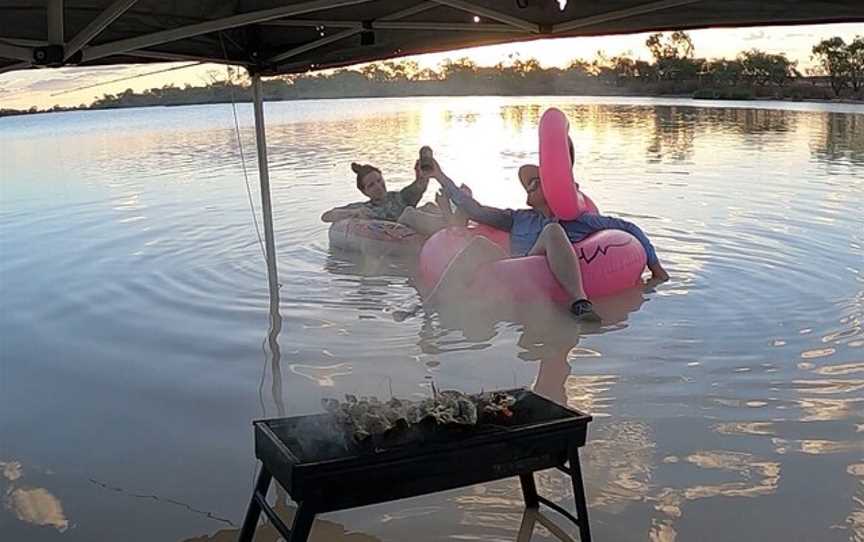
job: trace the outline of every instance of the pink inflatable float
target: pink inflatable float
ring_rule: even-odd
[[[602,230],[573,245],[579,260],[585,291],[591,299],[620,292],[638,284],[646,264],[646,255],[637,238],[621,230]],[[500,260],[486,264],[477,269],[471,290],[472,296],[485,299],[512,300],[522,303],[538,302],[545,299],[564,303],[570,298],[550,272],[545,256],[527,256]],[[426,241],[420,253],[418,269],[418,281],[421,289],[425,294],[435,286],[452,259],[468,245],[475,236],[483,236],[510,252],[509,233],[481,225],[468,228],[454,227],[439,231]]]
[[[539,153],[541,186],[546,200],[555,216],[563,220],[572,220],[585,212],[598,213],[596,205],[585,195],[580,190],[573,177],[570,153],[569,124],[563,112],[555,108],[550,108],[542,115],[539,126]]]
[[[613,294],[632,287],[639,283],[647,261],[644,249],[635,237],[621,230],[605,230],[593,234],[573,245],[579,261],[583,282],[587,295],[592,298]],[[598,210],[593,201],[579,190],[573,178],[566,116],[559,110],[553,108],[546,111],[540,120],[540,175],[543,194],[555,216],[563,220],[572,220],[586,212],[598,214]],[[494,300],[505,299],[526,303],[548,300],[559,302],[569,301],[569,296],[552,274],[544,256],[529,256],[504,259],[486,264],[477,269],[469,292],[478,298]],[[467,228],[453,227],[438,232],[427,240],[420,252],[418,268],[418,284],[426,294],[436,285],[452,260],[477,236],[485,237],[510,253],[510,235],[506,232],[481,225]]]

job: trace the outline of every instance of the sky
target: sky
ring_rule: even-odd
[[[168,84],[200,86],[210,81],[212,76],[223,76],[225,67],[207,64],[108,84],[102,83],[162,70],[172,65],[115,66],[86,69],[73,68],[49,70],[31,70],[12,72],[0,75],[0,108],[26,109],[31,107],[48,108],[54,105],[71,106],[86,104],[105,94],[116,94],[129,88],[139,91]],[[771,53],[785,53],[802,70],[812,65],[810,52],[813,45],[823,39],[839,35],[848,42],[857,35],[864,35],[864,23],[694,30],[689,32],[694,43],[697,56],[707,58],[733,58],[740,51],[755,48]],[[493,65],[517,55],[522,59],[535,57],[545,66],[563,66],[576,57],[591,60],[600,49],[609,57],[626,53],[649,61],[651,55],[644,45],[649,33],[625,35],[541,40],[527,43],[492,46],[410,57],[424,67],[435,67],[447,58],[467,57],[482,65]]]

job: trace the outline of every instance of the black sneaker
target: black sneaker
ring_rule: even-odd
[[[582,299],[574,302],[570,305],[569,311],[576,319],[588,322],[601,322],[600,316],[595,312],[594,312],[592,303],[586,299]]]

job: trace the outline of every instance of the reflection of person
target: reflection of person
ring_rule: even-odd
[[[519,339],[518,345],[526,350],[518,355],[527,361],[540,361],[537,377],[532,387],[534,392],[562,405],[567,405],[566,382],[571,373],[571,368],[568,358],[569,352],[578,345],[581,336],[571,333],[567,334],[555,333],[543,333],[537,334],[530,328],[525,330]]]
[[[417,205],[427,189],[429,177],[420,170],[418,161],[415,165],[415,181],[398,191],[388,191],[385,180],[380,170],[372,165],[352,163],[351,167],[355,174],[357,187],[369,200],[334,208],[325,212],[320,219],[325,222],[333,222],[350,218],[370,219],[397,222],[407,225],[424,235],[429,235],[446,226],[449,218],[449,202],[441,195],[437,198],[439,205],[446,201],[448,205],[443,209],[431,203],[417,209]]]
[[[668,280],[668,275],[660,263],[653,246],[639,227],[625,220],[600,215],[584,214],[574,220],[556,221],[541,189],[538,166],[524,164],[519,171],[520,181],[527,194],[527,203],[530,209],[504,210],[481,205],[442,172],[438,163],[434,161],[429,176],[438,180],[447,196],[472,220],[510,233],[510,254],[484,237],[475,237],[451,263],[428,298],[433,302],[445,298],[460,299],[469,284],[477,265],[513,256],[544,255],[554,276],[571,297],[569,307],[571,314],[580,319],[598,321],[599,319],[585,293],[577,257],[572,245],[595,232],[606,229],[619,229],[629,233],[638,239],[646,252],[648,265],[654,281]]]
[[[532,391],[564,406],[568,405],[567,388],[567,381],[571,374],[569,353],[580,344],[581,334],[574,331],[571,320],[562,316],[560,312],[538,306],[527,313],[521,313],[519,321],[525,325],[517,342],[519,349],[518,358],[527,362],[539,362],[537,375],[531,387]],[[606,316],[605,303],[599,303],[598,312]],[[634,311],[639,306],[631,299],[629,304]]]
[[[526,312],[520,311],[519,321],[525,325],[517,343],[521,350],[518,354],[519,359],[530,362],[539,362],[538,372],[532,387],[533,391],[563,405],[567,406],[567,381],[571,374],[571,362],[570,353],[579,345],[581,337],[579,333],[574,332],[572,324],[557,311],[550,311],[540,306]],[[646,301],[642,291],[638,289],[632,289],[616,295],[603,298],[597,302],[596,310],[607,324],[617,324],[619,330],[631,313],[637,310]],[[615,332],[608,325],[604,332]]]

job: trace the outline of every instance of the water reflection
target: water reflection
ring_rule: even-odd
[[[361,533],[352,532],[341,524],[324,519],[316,518],[308,539],[309,542],[379,542],[379,538]],[[222,529],[211,535],[205,535],[198,537],[187,538],[182,542],[236,542],[241,529]],[[273,507],[276,513],[290,526],[297,508],[288,504],[284,496],[284,492],[279,491]],[[283,540],[281,536],[269,521],[264,521],[256,530],[254,540],[258,542],[275,542]]]
[[[34,487],[26,481],[23,465],[17,461],[0,461],[0,492],[3,496],[4,507],[13,513],[18,521],[36,526],[51,527],[62,533],[69,529],[70,523],[65,514],[61,501],[47,489],[42,487]]]
[[[398,277],[412,277],[416,260],[408,258],[382,257],[380,255],[352,252],[331,248],[328,253],[324,268],[328,272],[337,276],[352,277],[377,277],[383,281]]]
[[[563,542],[575,542],[575,540],[571,535],[561,528],[558,524],[542,511],[535,509],[526,509],[522,519],[516,541],[519,542],[529,542],[535,537],[533,537],[537,524],[544,528],[554,538]]]
[[[849,542],[864,542],[864,463],[855,463],[847,466],[847,473],[857,480],[857,486],[855,494],[852,498],[852,511],[846,519],[846,523],[850,532]]]
[[[696,136],[696,124],[699,116],[695,109],[688,108],[655,108],[653,114],[647,116],[653,119],[653,126],[651,142],[647,148],[646,153],[650,160],[655,161],[669,160],[674,161],[684,161],[692,158],[694,143]]]
[[[44,488],[34,488],[30,489],[18,488],[12,490],[6,496],[6,506],[13,511],[18,520],[38,526],[52,526],[60,532],[65,532],[70,522],[66,519],[60,500]]]
[[[708,104],[687,100],[559,97],[268,102],[275,222],[282,282],[280,314],[270,316],[261,260],[231,129],[231,107],[214,106],[95,112],[0,121],[11,134],[0,148],[4,170],[0,244],[4,310],[0,314],[4,405],[15,405],[13,423],[0,423],[0,439],[29,454],[5,462],[2,483],[23,490],[46,489],[61,503],[68,540],[96,538],[112,526],[158,514],[141,532],[142,538],[175,540],[225,527],[178,504],[165,508],[151,499],[122,499],[83,480],[84,490],[34,476],[27,465],[48,465],[60,472],[88,472],[155,495],[169,495],[236,523],[247,500],[253,468],[249,419],[315,411],[322,396],[347,393],[408,396],[423,392],[426,375],[449,387],[474,390],[524,385],[595,416],[583,461],[597,537],[617,540],[752,539],[772,528],[774,537],[845,541],[862,530],[861,450],[864,398],[864,277],[861,203],[864,155],[860,106],[746,103]],[[547,106],[558,106],[570,116],[580,181],[604,211],[630,218],[647,231],[668,263],[674,281],[623,304],[618,316],[598,302],[604,326],[583,326],[553,309],[546,315],[494,312],[491,317],[419,311],[397,323],[394,312],[419,303],[409,267],[372,257],[353,261],[329,252],[320,210],[359,198],[347,164],[367,160],[381,167],[394,187],[406,184],[419,144],[431,144],[451,173],[492,206],[518,207],[525,197],[513,174],[520,163],[536,160],[536,123]],[[417,506],[401,503],[339,516],[334,538],[354,530],[388,539],[515,538],[523,515],[516,481],[430,497]],[[57,537],[63,518],[41,528],[20,521],[4,499],[3,520],[35,532],[34,541]],[[795,489],[808,478],[820,480],[820,503],[804,515],[784,515],[810,498]],[[537,476],[543,492],[566,503],[570,488],[555,472]],[[43,439],[31,429],[42,419],[56,419],[56,438]],[[252,149],[251,110],[241,104],[242,138]],[[43,494],[17,493],[18,509],[47,501]],[[107,501],[120,508],[108,526],[95,514]],[[225,472],[225,491],[205,491],[214,471]],[[712,519],[732,517],[722,533],[704,529]],[[112,411],[94,437],[92,421]],[[290,517],[290,504],[282,493],[279,506]],[[166,457],[183,467],[166,470]],[[144,419],[152,431],[137,431]]]
[[[500,117],[504,125],[510,127],[516,132],[520,132],[524,131],[526,124],[533,127],[539,124],[539,120],[545,108],[537,104],[529,104],[527,105],[506,105],[500,108]]]
[[[829,163],[841,160],[847,160],[859,164],[864,163],[864,114],[852,115],[847,115],[832,113],[826,113],[819,116],[820,126],[814,132],[815,136],[811,143],[811,151],[814,157],[821,162]]]
[[[595,309],[602,319],[603,326],[577,326],[568,315],[549,307],[538,307],[532,311],[519,310],[517,320],[524,328],[516,343],[520,350],[517,355],[522,361],[540,361],[537,376],[532,388],[535,392],[559,403],[602,416],[601,399],[602,393],[608,389],[606,381],[611,375],[571,375],[571,364],[578,364],[581,358],[602,357],[602,352],[578,347],[582,333],[595,335],[624,329],[628,316],[639,309],[646,300],[641,289],[633,288],[618,295],[596,300]]]
[[[575,141],[583,134],[589,134],[592,140],[602,140],[614,134],[619,137],[641,132],[645,155],[651,162],[677,162],[690,160],[694,157],[697,141],[714,139],[716,134],[729,132],[752,136],[793,133],[797,130],[801,114],[793,111],[765,109],[753,109],[682,107],[675,106],[570,104],[557,104],[568,116]],[[824,141],[829,142],[832,149],[849,150],[851,141],[857,141],[852,147],[861,147],[863,123],[858,115],[824,113],[812,114],[826,123]],[[545,107],[535,104],[505,106],[500,108],[500,116],[504,126],[519,134],[536,126]],[[830,151],[819,157],[830,161],[839,155]],[[750,141],[758,148],[763,144],[758,137],[750,137]]]
[[[700,484],[684,487],[663,487],[648,499],[662,516],[653,520],[649,535],[652,540],[665,541],[674,541],[677,535],[676,525],[685,518],[685,505],[703,499],[738,497],[751,498],[773,495],[777,490],[780,480],[780,461],[770,461],[749,453],[718,450],[716,451],[701,451],[684,457],[668,456],[663,459],[664,465],[677,465],[694,466],[701,469],[735,476],[739,480],[716,483]]]

